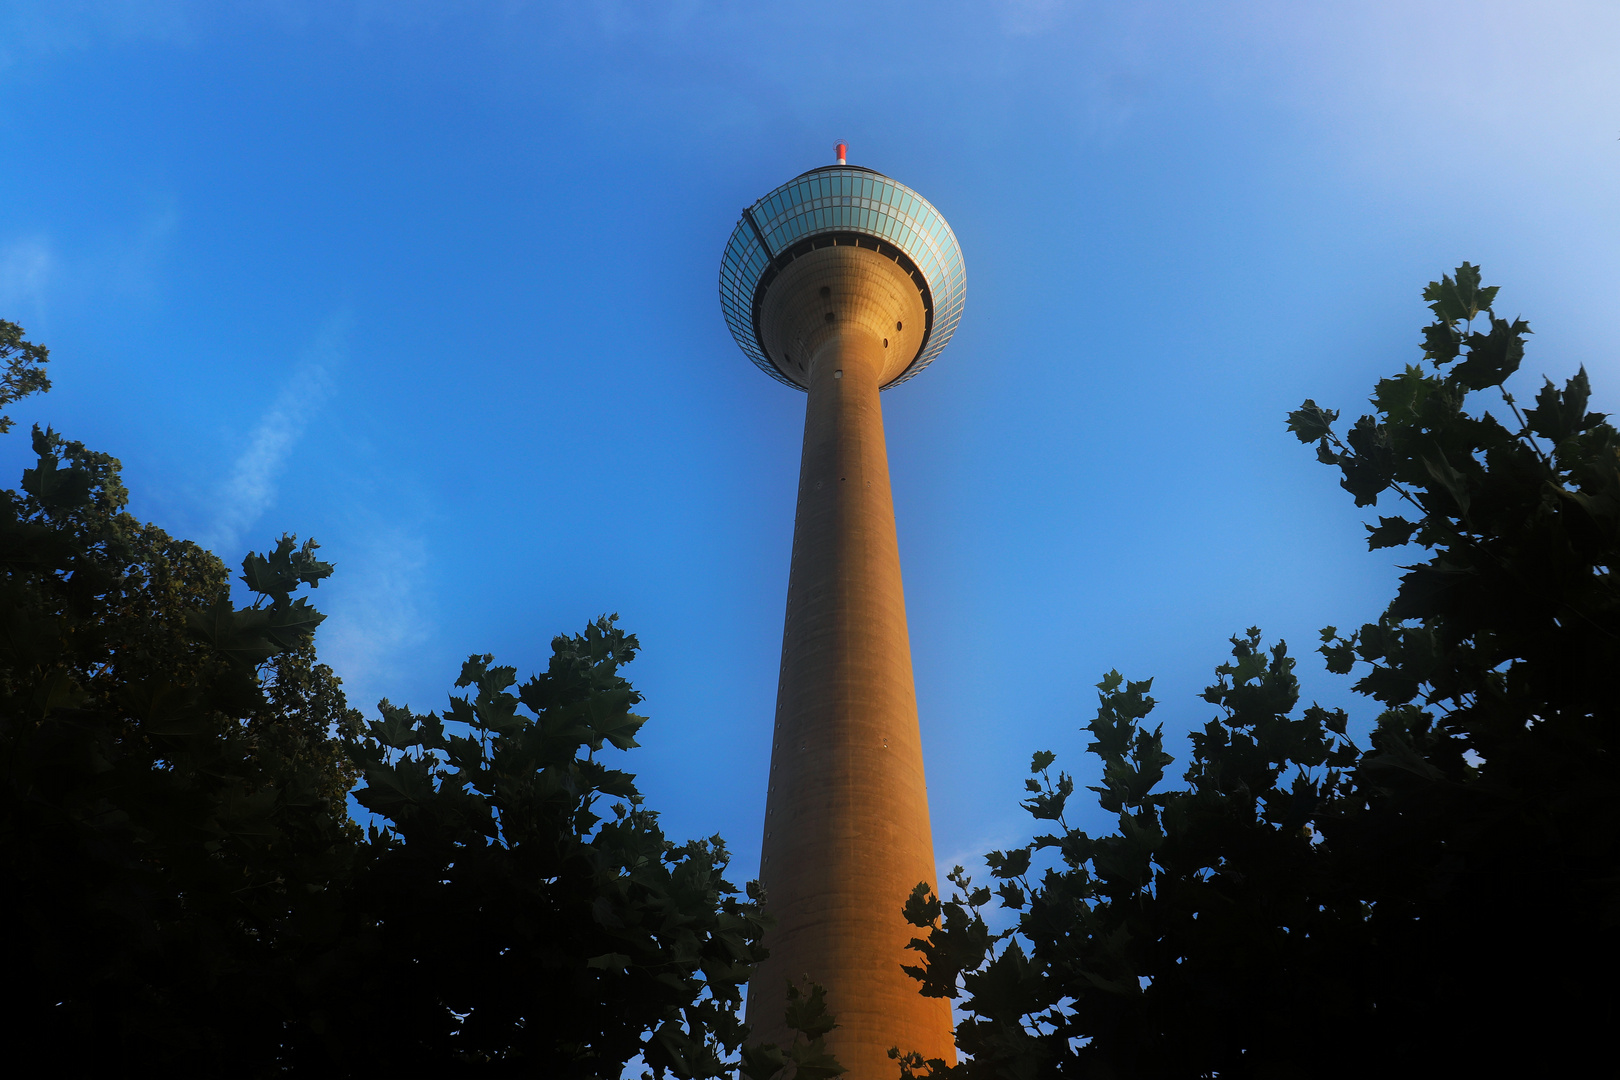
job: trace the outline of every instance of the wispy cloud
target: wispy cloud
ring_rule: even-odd
[[[246,447],[237,458],[216,504],[215,517],[205,532],[209,546],[229,558],[234,556],[245,532],[254,525],[276,498],[278,479],[287,458],[309,422],[330,395],[333,370],[341,364],[347,353],[347,317],[331,318],[297,362],[288,381],[251,433]]]
[[[140,217],[103,232],[77,247],[43,232],[0,240],[0,317],[14,321],[41,322],[55,309],[59,313],[71,311],[78,305],[99,303],[109,299],[133,298],[145,302],[160,302],[165,290],[164,265],[178,228],[181,215],[173,198],[157,197]]]
[[[42,238],[29,238],[8,243],[0,247],[0,317],[15,321],[20,318],[38,318],[44,311],[47,285],[55,263],[51,246]]]
[[[79,275],[92,287],[143,300],[156,301],[164,294],[167,284],[165,264],[175,242],[181,219],[177,201],[172,196],[154,195],[144,213],[115,235],[108,237],[99,253],[88,258]]]
[[[1015,36],[1025,36],[1047,32],[1055,26],[1065,6],[1061,0],[1000,0],[998,4],[1003,32]]]
[[[398,684],[403,674],[403,658],[409,650],[427,640],[430,628],[421,598],[428,563],[425,543],[418,533],[405,527],[362,528],[347,530],[364,540],[345,551],[329,553],[338,567],[328,587],[323,589],[318,606],[329,615],[319,631],[318,641],[322,659],[341,677],[351,705],[368,710],[384,695],[404,703]]]
[[[994,834],[981,834],[979,839],[959,848],[947,857],[936,859],[937,888],[944,897],[950,896],[956,888],[946,879],[955,866],[963,866],[975,886],[996,887],[996,882],[985,860],[985,853],[1021,847],[1030,842],[1031,834],[1017,832],[1015,825]],[[1016,915],[993,901],[984,911],[984,915],[992,930],[1003,930],[1016,922]]]
[[[190,41],[192,35],[189,11],[194,5],[190,0],[16,0],[0,7],[0,70],[26,57],[92,48],[113,42],[170,43]]]

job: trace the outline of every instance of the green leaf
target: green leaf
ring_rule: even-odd
[[[1333,460],[1342,471],[1341,486],[1352,494],[1358,507],[1375,504],[1380,494],[1388,488],[1395,478],[1396,458],[1388,430],[1371,416],[1362,416],[1347,433],[1346,440],[1353,452],[1348,455],[1340,455]]]
[[[788,1067],[790,1063],[788,1056],[774,1044],[746,1044],[741,1049],[740,1075],[750,1080],[774,1080],[779,1072]]]
[[[35,393],[49,391],[52,385],[43,368],[49,357],[49,348],[23,339],[24,330],[20,325],[0,319],[0,361],[4,361],[4,369],[0,373],[0,408]],[[0,435],[8,432],[14,423],[8,417],[0,415]]]
[[[1338,411],[1323,409],[1311,399],[1306,399],[1300,408],[1289,413],[1287,417],[1287,429],[1296,435],[1301,443],[1308,443],[1320,440],[1329,435],[1339,415]]]
[[[932,926],[941,916],[941,903],[927,882],[919,882],[913,889],[903,907],[903,915],[911,925],[922,927]]]
[[[1368,544],[1369,550],[1400,546],[1409,542],[1412,535],[1417,529],[1418,525],[1401,517],[1388,517],[1380,516],[1378,526],[1363,525],[1369,531]]]
[[[1526,321],[1518,319],[1511,323],[1493,316],[1489,333],[1472,333],[1467,337],[1468,355],[1453,371],[1453,377],[1464,386],[1475,391],[1500,385],[1517,370],[1524,356],[1525,347],[1523,337],[1531,332]]]
[[[1433,361],[1437,367],[1453,361],[1459,356],[1463,335],[1450,323],[1438,322],[1422,328],[1423,338],[1422,345],[1424,358]]]
[[[648,721],[646,717],[628,713],[624,713],[614,717],[606,719],[595,725],[596,732],[618,749],[627,750],[635,748],[640,745],[635,738],[635,733]]]
[[[1447,461],[1442,451],[1438,461],[1427,457],[1420,458],[1426,470],[1434,480],[1451,498],[1461,516],[1466,517],[1469,511],[1471,500],[1467,479]]]
[[[1439,322],[1445,324],[1472,321],[1481,312],[1491,308],[1499,287],[1480,287],[1481,276],[1478,266],[1465,262],[1455,270],[1455,278],[1445,274],[1439,282],[1430,282],[1422,294]]]
[[[1559,391],[1550,380],[1546,380],[1536,396],[1536,406],[1525,410],[1526,421],[1532,432],[1557,446],[1573,436],[1603,422],[1604,415],[1586,412],[1590,394],[1589,380],[1584,366],[1568,381],[1563,391]]]
[[[807,993],[789,981],[787,987],[785,1021],[789,1027],[813,1040],[821,1038],[839,1026],[827,1010],[825,999],[825,989],[819,984],[811,982]]]
[[[370,733],[383,745],[396,750],[405,750],[417,745],[416,719],[408,709],[390,705],[386,699],[378,705],[383,720],[370,723]]]
[[[1415,365],[1407,365],[1401,373],[1393,377],[1379,380],[1371,400],[1389,423],[1404,425],[1417,421],[1429,396],[1441,386],[1440,378],[1426,374]]]
[[[313,540],[306,540],[300,549],[294,535],[284,534],[268,556],[250,552],[243,560],[243,582],[254,592],[272,597],[275,602],[283,604],[302,583],[318,588],[319,582],[334,573],[334,565],[316,559],[314,553],[320,546]]]
[[[1028,871],[1031,859],[1031,852],[1029,848],[1014,848],[1009,852],[994,851],[986,854],[986,862],[995,877],[1004,879],[1020,877]]]
[[[794,1055],[795,1071],[795,1080],[830,1080],[844,1075],[846,1071],[832,1054],[823,1048],[819,1048]]]
[[[1445,774],[1423,758],[1404,738],[1386,740],[1379,751],[1369,755],[1362,763],[1362,767],[1374,771],[1394,769],[1414,775],[1427,780],[1445,780]]]
[[[1072,783],[1065,774],[1060,779],[1060,785],[1052,790],[1036,792],[1032,797],[1021,804],[1035,819],[1059,821],[1063,816],[1067,797],[1072,789]]]
[[[57,511],[68,510],[88,505],[93,479],[88,471],[76,467],[62,468],[54,452],[54,444],[46,442],[47,450],[40,451],[39,431],[35,428],[36,451],[40,453],[36,468],[23,470],[21,487],[48,509]],[[46,431],[47,441],[53,433]]]

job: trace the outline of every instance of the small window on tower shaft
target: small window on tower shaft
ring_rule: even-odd
[[[896,327],[897,332],[903,330],[903,323],[897,320]]]

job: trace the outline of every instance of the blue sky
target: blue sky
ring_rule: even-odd
[[[1307,395],[1353,414],[1378,377],[1416,360],[1422,284],[1467,258],[1536,329],[1526,369],[1561,377],[1586,364],[1599,408],[1620,409],[1612,320],[1620,281],[1620,9],[1609,3],[817,3],[42,2],[2,0],[0,16],[0,313],[52,347],[54,392],[12,411],[121,457],[137,513],[237,561],[285,531],[318,538],[339,573],[319,594],[322,648],[356,701],[439,708],[467,653],[490,651],[525,673],[544,662],[552,635],[614,610],[645,646],[632,672],[652,719],[630,764],[674,836],[724,834],[744,879],[756,869],[804,399],[755,371],[727,336],[716,298],[717,261],[740,208],[793,174],[830,160],[832,144],[927,195],[955,226],[969,266],[966,316],[938,363],[884,399],[938,853],[945,867],[1028,834],[1017,800],[1030,752],[1047,747],[1086,777],[1082,724],[1103,672],[1154,677],[1172,751],[1212,710],[1195,699],[1231,634],[1255,623],[1295,646],[1309,695],[1370,714],[1309,650],[1318,628],[1370,619],[1391,593],[1402,552],[1367,554],[1351,500],[1283,429],[1283,414]],[[0,441],[5,483],[24,466],[25,436]]]

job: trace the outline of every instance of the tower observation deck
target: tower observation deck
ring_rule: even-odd
[[[828,1044],[854,1080],[896,1076],[889,1047],[955,1061],[949,1001],[922,997],[902,966],[920,959],[904,948],[915,933],[900,912],[917,882],[935,883],[934,860],[905,608],[879,393],[918,374],[941,353],[961,317],[966,274],[956,236],[936,209],[916,192],[873,170],[847,165],[841,144],[838,164],[811,170],[772,191],[743,212],[723,255],[719,287],[725,318],[740,348],[767,374],[808,394],[760,873],[773,923],[765,942],[771,953],[750,985],[747,1012],[757,1040],[788,1042],[783,1018],[787,983],[807,978],[826,987],[828,1004],[839,1025]]]

